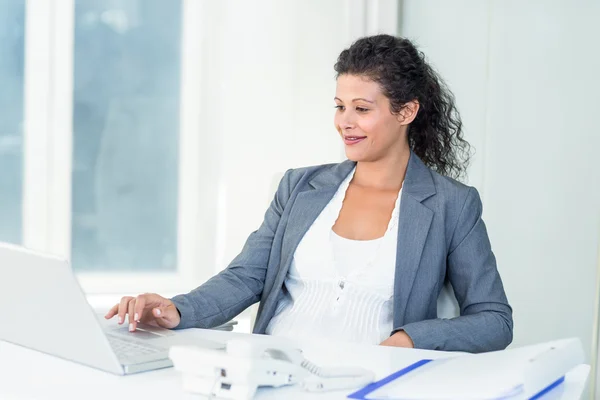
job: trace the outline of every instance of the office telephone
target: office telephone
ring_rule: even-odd
[[[288,344],[276,345],[263,340],[235,339],[227,342],[225,351],[191,346],[175,346],[170,349],[170,356],[176,370],[182,372],[184,391],[203,395],[209,398],[232,399],[252,399],[258,387],[264,386],[277,387],[299,384],[307,391],[322,391],[348,389],[363,386],[373,381],[375,375],[370,371],[362,368],[348,367],[322,368],[305,359],[301,351]]]

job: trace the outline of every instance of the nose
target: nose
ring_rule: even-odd
[[[341,131],[345,131],[353,129],[355,126],[355,120],[352,114],[352,113],[346,111],[338,116],[338,126]]]

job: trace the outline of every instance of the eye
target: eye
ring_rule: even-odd
[[[356,109],[358,112],[363,113],[369,111],[369,109],[361,107],[356,107]]]
[[[344,111],[345,110],[345,106],[341,105],[337,105],[333,108],[335,108],[340,111]]]

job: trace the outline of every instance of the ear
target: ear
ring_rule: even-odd
[[[414,100],[404,104],[397,116],[399,122],[403,125],[407,125],[413,122],[417,115],[420,105],[417,100]]]

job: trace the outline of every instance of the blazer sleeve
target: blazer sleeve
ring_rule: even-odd
[[[227,268],[197,288],[186,294],[178,295],[171,299],[181,315],[181,321],[176,329],[195,327],[204,328],[211,328],[222,324],[230,320],[251,305],[259,301],[263,290],[267,268],[275,233],[285,206],[289,199],[292,188],[290,176],[292,170],[288,170],[282,179],[275,195],[258,230],[250,234],[240,254],[231,262]]]
[[[492,251],[486,228],[482,218],[482,204],[476,188],[470,188],[468,192],[451,241],[447,258],[447,274],[460,306],[460,316],[452,319],[436,319],[410,323],[394,331],[403,330],[411,337],[416,348],[452,351],[462,351],[475,353],[505,349],[512,342],[513,332],[512,310],[508,303],[500,276],[497,269],[495,256]]]

